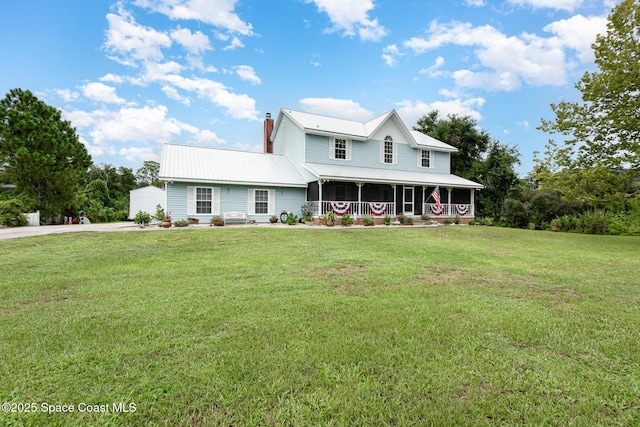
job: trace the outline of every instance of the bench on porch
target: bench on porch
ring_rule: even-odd
[[[229,212],[225,212],[223,215],[223,219],[225,223],[230,222],[236,222],[236,221],[240,222],[240,221],[246,224],[247,222],[247,214],[243,212],[235,211],[231,211]]]

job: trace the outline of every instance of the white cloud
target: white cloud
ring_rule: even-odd
[[[597,34],[605,34],[607,29],[607,18],[603,16],[589,17],[585,17],[581,15],[576,15],[568,19],[556,21],[547,25],[543,29],[548,32],[555,34],[563,45],[578,52],[577,55],[580,61],[584,63],[590,62],[594,60],[593,50],[591,46],[596,40]]]
[[[397,63],[397,58],[403,55],[398,48],[396,44],[392,44],[385,47],[383,50],[382,58],[387,66],[394,67]]]
[[[64,102],[68,102],[75,101],[78,99],[79,95],[77,92],[69,90],[70,89],[55,89],[54,91]]]
[[[244,47],[244,45],[238,37],[233,37],[231,43],[223,48],[222,50],[226,51],[229,50],[235,50],[235,49]]]
[[[182,104],[186,106],[190,106],[191,100],[187,97],[180,95],[178,91],[173,87],[166,85],[161,87],[161,89],[165,94],[168,98],[175,100],[182,103]]]
[[[255,74],[253,67],[245,65],[234,66],[236,73],[242,80],[247,81],[254,85],[257,85],[262,83],[260,78]]]
[[[205,51],[211,49],[209,38],[200,31],[193,33],[188,29],[179,27],[171,31],[171,38],[184,47],[189,52],[194,55],[200,55]]]
[[[124,104],[126,101],[122,98],[118,97],[114,87],[108,86],[102,83],[98,82],[93,82],[81,86],[84,96],[92,100],[112,104]]]
[[[475,98],[463,99],[459,98],[446,101],[436,101],[428,104],[422,101],[416,101],[406,100],[396,103],[398,107],[398,112],[407,126],[412,127],[421,117],[430,113],[431,111],[438,110],[440,117],[445,117],[450,114],[454,114],[460,116],[469,116],[478,121],[482,119],[479,109],[481,109],[485,102],[484,98],[479,97]]]
[[[538,9],[543,8],[550,8],[558,10],[563,10],[572,11],[581,6],[584,0],[507,0],[507,2],[515,5],[522,6],[527,6]]]
[[[465,0],[465,2],[467,6],[476,7],[480,7],[485,6],[485,4],[484,0]]]
[[[370,119],[373,115],[371,112],[362,107],[357,103],[351,100],[330,98],[305,98],[299,100],[300,104],[305,111],[317,114],[322,114],[330,116],[360,121],[365,121]]]
[[[424,68],[419,71],[419,74],[426,75],[432,78],[434,78],[442,75],[444,73],[440,69],[445,63],[443,56],[438,56],[435,61],[434,64],[427,68]]]
[[[372,0],[307,0],[307,3],[314,3],[319,11],[327,14],[333,25],[333,27],[327,30],[330,32],[342,31],[345,36],[353,36],[357,34],[361,40],[368,41],[378,41],[386,35],[388,31],[385,27],[379,24],[377,18],[371,19],[368,13],[375,7]]]
[[[107,40],[104,45],[108,51],[116,55],[113,59],[123,64],[133,66],[137,60],[149,60],[158,61],[163,59],[162,48],[167,48],[171,46],[171,38],[166,34],[155,29],[137,24],[129,12],[120,9],[119,14],[107,13],[108,28],[106,35]]]
[[[109,73],[98,79],[103,82],[105,82],[119,84],[123,83],[126,80],[121,76],[115,75],[111,73]]]
[[[194,20],[209,24],[233,33],[237,33],[243,35],[253,35],[252,25],[243,21],[235,12],[235,7],[238,0],[135,0],[134,4],[154,11],[165,15],[174,20]]]
[[[488,88],[494,90],[513,90],[519,88],[522,82],[535,86],[544,85],[562,85],[566,83],[566,72],[565,55],[562,42],[557,37],[543,38],[533,34],[523,33],[517,37],[505,35],[490,25],[475,27],[470,23],[454,22],[443,24],[433,21],[429,28],[427,37],[414,37],[404,42],[403,46],[418,54],[450,44],[476,47],[475,53],[479,63],[473,67],[479,71],[460,70],[452,74],[458,84],[464,87]]]
[[[144,161],[155,161],[159,162],[160,157],[155,151],[152,147],[129,147],[118,150],[118,154],[125,157],[129,162],[134,162],[140,159]]]

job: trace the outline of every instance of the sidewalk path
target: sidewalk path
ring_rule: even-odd
[[[115,223],[105,223],[81,225],[57,225],[35,226],[29,226],[0,229],[0,240],[6,240],[25,237],[52,234],[58,234],[76,232],[90,232],[94,231],[103,232],[128,231],[138,231],[143,230],[135,224],[131,222],[117,222]]]

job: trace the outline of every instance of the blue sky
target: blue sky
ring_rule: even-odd
[[[421,116],[435,109],[445,114],[471,115],[496,140],[518,148],[522,162],[517,171],[524,177],[532,168],[533,151],[542,151],[549,136],[537,130],[541,117],[552,118],[549,103],[579,99],[574,85],[586,70],[594,70],[591,46],[597,33],[606,32],[606,18],[618,0],[469,0],[433,1],[419,0],[90,0],[5,0],[0,17],[0,43],[3,59],[0,68],[0,97],[13,88],[29,89],[44,101],[62,110],[66,119],[71,121],[95,162],[138,169],[144,160],[158,160],[163,142],[255,151],[262,150],[262,120],[268,111],[275,116],[281,107],[364,121],[395,108],[407,126],[412,127]]]

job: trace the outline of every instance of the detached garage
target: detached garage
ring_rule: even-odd
[[[159,203],[164,209],[166,206],[166,200],[165,191],[155,186],[149,186],[140,188],[130,191],[130,202],[129,219],[134,219],[135,215],[140,211],[147,212],[153,216],[156,211],[156,207]]]

